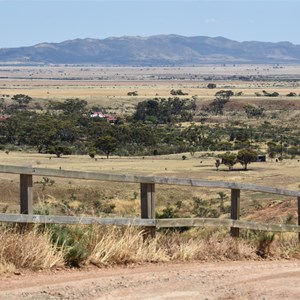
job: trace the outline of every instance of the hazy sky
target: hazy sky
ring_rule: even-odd
[[[135,35],[146,36],[160,34],[176,34],[190,36],[220,36],[239,41],[248,41],[252,40],[273,42],[284,41],[289,41],[296,44],[300,44],[300,0],[267,0],[263,1],[257,0],[239,0],[233,1],[221,0],[217,1],[209,0],[142,0],[136,1],[118,0],[96,0],[92,1],[86,0],[54,0],[50,1],[38,0],[33,1],[21,0],[0,0],[1,23],[0,36],[0,47],[28,46],[43,42],[59,42],[76,38],[104,38],[112,36]]]

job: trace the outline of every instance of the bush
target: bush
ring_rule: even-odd
[[[178,216],[175,211],[175,210],[170,204],[169,202],[166,207],[162,211],[162,213],[156,213],[156,218],[159,219],[165,219],[174,218],[178,218]]]
[[[207,86],[207,88],[212,89],[216,88],[216,84],[213,83],[209,83]]]
[[[267,258],[270,254],[270,251],[271,245],[275,239],[275,235],[274,233],[270,234],[270,233],[263,232],[259,234],[257,238],[258,246],[257,244],[256,254],[261,257],[263,258]]]
[[[53,225],[51,232],[51,237],[52,241],[59,249],[63,249],[65,262],[67,265],[79,267],[81,262],[82,262],[90,256],[89,247],[90,231],[86,230],[86,228],[79,226],[69,226]]]
[[[181,89],[176,90],[172,89],[170,92],[171,95],[188,95],[188,93],[184,93]]]
[[[96,154],[96,150],[90,150],[89,153],[89,157],[91,158],[95,158]]]

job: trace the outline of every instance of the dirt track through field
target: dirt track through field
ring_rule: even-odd
[[[243,262],[199,263],[164,264],[156,265],[152,264],[140,266],[121,268],[66,271],[38,272],[34,274],[27,274],[4,276],[0,277],[0,300],[19,299],[103,299],[107,300],[114,299],[126,300],[149,299],[273,299],[300,299],[300,261],[267,261],[252,262]]]

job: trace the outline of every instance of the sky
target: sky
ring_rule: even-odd
[[[0,48],[30,46],[44,42],[60,42],[77,38],[92,38],[103,39],[108,37],[133,36],[146,36],[162,34],[175,34],[187,36],[208,36],[212,37],[221,36],[238,41],[257,41],[274,42],[287,41],[300,45],[300,0],[237,0],[233,1],[223,0],[138,0],[134,1],[122,0],[54,0],[50,1],[44,0],[0,0],[1,23],[0,36]]]

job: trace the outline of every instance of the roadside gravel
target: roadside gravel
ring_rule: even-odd
[[[107,300],[114,299],[127,300],[150,299],[273,299],[300,299],[300,261],[263,261],[204,263],[154,264],[141,265],[104,269],[92,268],[84,270],[58,270],[52,271],[0,276],[0,300],[21,299],[31,300],[78,299],[103,299]]]

